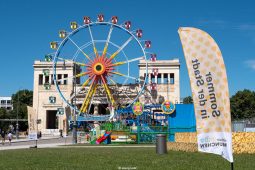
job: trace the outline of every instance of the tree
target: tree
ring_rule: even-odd
[[[0,108],[0,119],[9,119],[10,115],[10,112],[9,112],[4,108]],[[8,127],[10,123],[9,122],[1,121],[0,122],[0,126],[1,130],[7,131],[8,129]]]
[[[17,113],[19,119],[26,119],[28,118],[27,114],[28,116],[27,110],[27,106],[32,106],[33,100],[33,91],[28,90],[24,89],[26,90],[20,90],[14,94],[12,96],[13,109],[10,113],[10,118],[15,119],[17,117]],[[19,122],[19,129],[25,131],[23,130],[27,130],[28,126],[28,123],[26,122]]]
[[[231,106],[231,111],[232,119],[237,120],[246,119],[250,119],[255,118],[255,92],[245,89],[243,91],[239,91],[234,95],[230,98]]]
[[[183,98],[183,104],[189,104],[193,103],[193,100],[191,96],[186,96],[188,97]]]

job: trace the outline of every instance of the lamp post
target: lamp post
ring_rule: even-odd
[[[73,109],[73,117],[72,115],[73,121],[73,130],[72,128],[73,142],[72,140],[73,144],[77,144],[77,118],[76,111],[77,110]],[[75,108],[76,106],[76,86],[77,80],[75,76],[75,78],[73,83],[73,87],[75,95],[75,100],[73,101],[72,99],[72,101],[74,105]],[[75,69],[74,70],[76,76],[76,65],[75,63],[74,66]]]
[[[20,138],[19,137],[19,128],[18,119],[19,107],[20,103],[19,102],[19,96],[20,90],[19,88],[18,95],[18,100],[16,114],[16,139]]]

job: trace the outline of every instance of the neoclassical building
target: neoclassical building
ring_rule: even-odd
[[[33,66],[34,68],[33,107],[28,107],[28,112],[29,132],[40,132],[44,135],[58,135],[60,128],[65,133],[67,133],[68,127],[68,119],[72,112],[68,105],[62,100],[54,84],[52,67],[53,63],[52,61],[35,61]],[[143,91],[139,97],[139,101],[146,104],[159,103],[163,100],[170,100],[174,103],[180,103],[180,81],[179,77],[180,65],[178,58],[172,60],[167,60],[149,61],[147,69],[147,81]],[[64,97],[70,101],[74,102],[79,107],[81,106],[87,92],[88,87],[78,91],[77,89],[80,89],[81,85],[79,78],[74,84],[73,79],[68,79],[68,77],[72,77],[80,72],[80,68],[71,61],[65,62],[58,62],[56,69],[57,69],[57,77],[60,89]],[[141,86],[138,82],[133,84],[125,85],[120,84],[113,86],[109,86],[118,104],[128,104],[139,93]],[[104,96],[104,89],[99,87],[97,92],[93,98],[89,112],[91,114],[106,114],[107,100]],[[141,59],[138,65],[139,71],[139,77],[144,80],[146,73],[146,62]]]

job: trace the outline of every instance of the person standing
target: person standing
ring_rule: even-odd
[[[3,129],[1,132],[2,141],[2,145],[6,144],[5,143],[5,131]]]
[[[11,145],[12,135],[12,133],[10,131],[8,134],[9,145]]]

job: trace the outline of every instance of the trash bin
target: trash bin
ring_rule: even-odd
[[[156,153],[159,154],[167,154],[167,148],[166,139],[166,135],[164,134],[157,134],[156,137]]]

